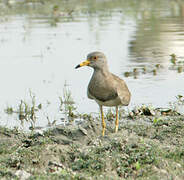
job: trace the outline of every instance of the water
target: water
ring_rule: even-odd
[[[124,79],[132,93],[130,108],[142,104],[151,104],[157,107],[166,107],[171,102],[175,101],[178,94],[183,94],[184,85],[183,80],[184,74],[182,68],[181,73],[177,72],[178,65],[174,66],[170,61],[170,54],[175,54],[178,61],[184,61],[184,32],[183,28],[184,20],[184,5],[183,1],[166,0],[160,1],[136,0],[138,1],[114,0],[95,1],[89,0],[84,2],[72,0],[71,1],[51,2],[43,2],[6,1],[0,4],[0,78],[1,85],[0,96],[1,118],[0,125],[15,126],[21,124],[16,116],[9,116],[4,113],[4,109],[8,106],[12,106],[17,109],[21,98],[30,103],[29,90],[35,94],[37,102],[43,104],[43,112],[38,114],[38,119],[37,124],[43,126],[47,125],[47,116],[52,121],[57,119],[57,123],[63,115],[59,110],[59,96],[63,96],[63,88],[66,81],[77,107],[77,112],[84,113],[98,112],[98,107],[96,103],[88,99],[86,93],[88,83],[92,74],[92,69],[85,67],[76,70],[74,67],[81,62],[85,60],[88,53],[94,51],[101,51],[105,53],[108,59],[110,71]],[[135,79],[133,76],[127,77],[123,76],[125,72],[132,72],[135,67],[139,73]],[[161,68],[157,69],[155,64],[160,64]],[[156,69],[157,75],[153,75],[153,69]],[[146,67],[146,73],[144,74],[142,68]]]

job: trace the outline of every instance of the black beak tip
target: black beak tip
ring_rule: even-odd
[[[74,68],[76,69],[80,67],[80,65],[78,65]]]

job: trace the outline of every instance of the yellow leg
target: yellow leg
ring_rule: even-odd
[[[101,105],[100,108],[102,121],[102,136],[104,136],[105,132],[106,125],[105,122],[104,118],[103,109]]]
[[[115,128],[115,132],[119,131],[118,130],[119,123],[118,116],[118,106],[116,106],[116,115]]]

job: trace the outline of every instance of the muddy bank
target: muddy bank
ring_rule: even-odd
[[[78,126],[71,125],[64,127],[57,127],[41,132],[24,133],[15,129],[11,130],[3,127],[0,128],[0,178],[3,179],[87,179],[169,179],[184,179],[184,148],[183,144],[184,128],[184,117],[180,115],[176,116],[160,116],[158,119],[153,116],[138,116],[133,119],[126,117],[121,121],[118,133],[114,134],[114,121],[107,121],[107,129],[105,138],[101,136],[101,127],[100,120],[91,118],[86,119],[83,123]]]

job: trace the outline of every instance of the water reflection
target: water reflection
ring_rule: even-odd
[[[182,82],[183,78],[184,60],[184,33],[183,29],[184,1],[164,0],[165,1],[156,0],[139,0],[135,1],[119,0],[104,0],[96,1],[90,0],[84,1],[80,0],[58,1],[44,1],[11,0],[7,1],[1,1],[0,6],[0,80],[1,84],[0,107],[4,110],[6,105],[11,106],[15,106],[19,103],[21,99],[27,99],[29,89],[35,93],[45,108],[45,112],[39,115],[40,118],[39,125],[45,125],[50,120],[51,122],[63,118],[63,114],[59,110],[59,97],[62,96],[62,91],[65,81],[67,81],[77,107],[79,112],[85,112],[89,113],[98,111],[97,104],[87,99],[86,90],[92,71],[86,68],[79,72],[74,71],[74,65],[84,60],[89,52],[98,50],[104,52],[108,58],[109,67],[112,72],[124,78],[132,92],[132,100],[130,108],[138,104],[151,103],[156,106],[167,106],[169,102],[174,100],[177,94],[182,94],[184,86]],[[14,121],[8,121],[8,125],[12,126],[16,124]],[[176,60],[171,59],[171,54],[174,54]],[[2,119],[10,119],[2,114]]]
[[[149,61],[166,62],[167,64],[168,59],[168,55],[174,53],[182,56],[184,42],[183,29],[183,6],[184,2],[179,0],[180,4],[174,1],[170,1],[167,6],[170,5],[168,11],[165,10],[158,13],[158,9],[155,9],[155,11],[151,11],[142,14],[141,20],[137,22],[137,26],[136,31],[130,43],[130,53],[132,57],[139,57],[138,62],[141,58],[142,61]]]

